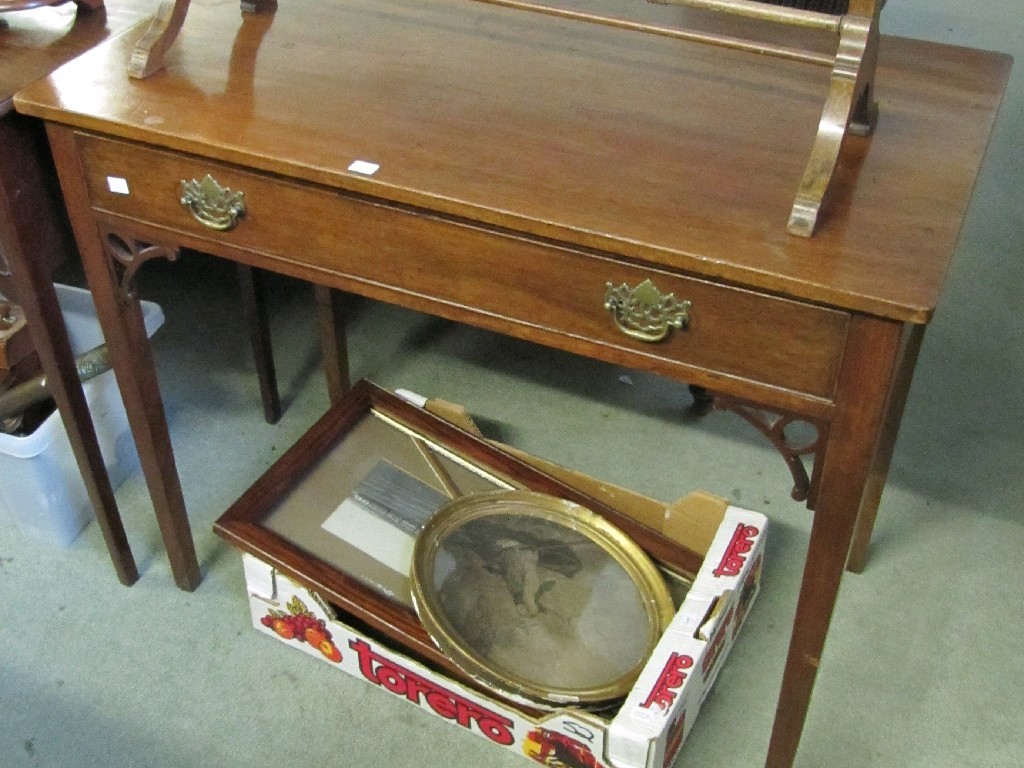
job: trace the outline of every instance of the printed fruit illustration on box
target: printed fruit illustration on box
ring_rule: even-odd
[[[597,760],[588,746],[565,735],[541,727],[530,731],[524,740],[523,751],[526,756],[539,763],[550,768],[604,768]]]
[[[327,659],[336,663],[341,661],[342,657],[341,651],[333,642],[332,636],[324,620],[316,617],[297,596],[293,596],[286,605],[287,611],[270,610],[267,615],[261,618],[261,623],[286,640],[295,640],[308,643],[311,647],[315,648]]]

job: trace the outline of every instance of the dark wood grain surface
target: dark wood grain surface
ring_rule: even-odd
[[[886,38],[877,75],[881,115],[874,138],[849,140],[820,232],[809,240],[786,235],[784,223],[817,126],[828,74],[815,67],[454,0],[379,4],[359,0],[332,7],[318,24],[309,25],[311,0],[294,0],[270,15],[240,17],[231,5],[195,3],[164,71],[140,83],[123,75],[137,34],[126,34],[18,96],[18,109],[38,116],[137,140],[488,223],[787,295],[913,322],[926,322],[934,309],[1009,68],[1009,57],[938,45]],[[346,171],[350,162],[362,159],[381,165],[372,178]]]

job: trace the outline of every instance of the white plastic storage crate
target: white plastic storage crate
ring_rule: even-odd
[[[31,435],[19,436],[0,433],[0,526],[16,524],[25,535],[63,548],[71,544],[95,515],[60,415],[55,410]],[[84,383],[83,387],[112,486],[116,488],[137,464],[137,457],[113,371],[108,371]],[[74,354],[79,355],[102,344],[104,340],[90,292],[79,288],[57,285],[57,294]],[[164,316],[158,304],[142,301],[146,329],[150,336],[163,324]]]

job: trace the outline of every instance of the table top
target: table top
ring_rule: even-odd
[[[848,138],[818,232],[810,239],[786,234],[787,217],[816,132],[828,83],[828,69],[636,32],[459,0],[351,0],[325,8],[313,0],[286,0],[274,14],[241,16],[233,3],[195,0],[163,70],[140,82],[125,73],[142,26],[97,47],[16,95],[17,110],[45,119],[387,200],[733,284],[914,323],[931,319],[1011,67],[1006,55],[883,36],[877,78],[880,119],[872,139]],[[348,170],[356,159],[380,165],[372,176]],[[648,7],[643,12],[671,16],[680,9]]]
[[[54,7],[44,7],[0,14],[0,116],[12,108],[12,99],[16,92],[46,75],[91,47],[133,26],[155,11],[156,3],[142,0],[108,0],[105,9],[78,12],[75,4],[70,2]]]

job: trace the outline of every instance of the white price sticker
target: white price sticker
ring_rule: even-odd
[[[378,164],[363,160],[357,160],[352,162],[348,168],[349,171],[366,175],[373,175],[380,167]]]
[[[127,195],[129,194],[129,187],[126,179],[119,177],[108,176],[107,181],[108,187],[111,192],[116,194]]]

